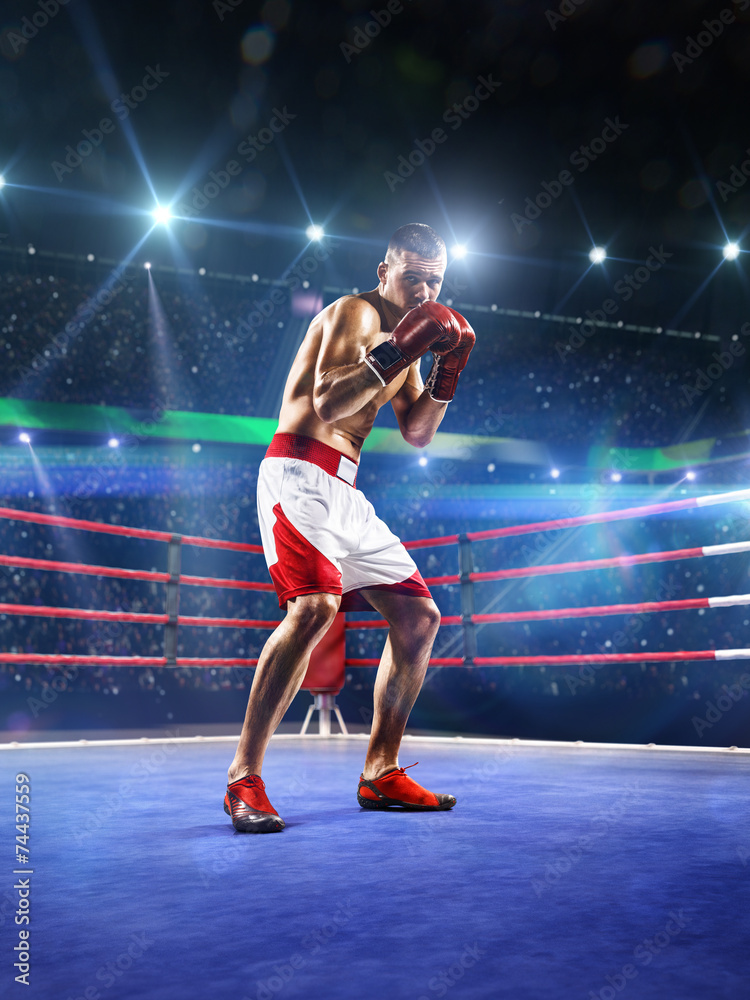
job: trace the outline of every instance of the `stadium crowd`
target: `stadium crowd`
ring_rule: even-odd
[[[273,417],[263,390],[284,329],[294,312],[295,294],[282,290],[278,306],[270,301],[268,286],[233,283],[195,285],[158,275],[150,280],[142,270],[114,291],[108,303],[89,310],[85,325],[68,326],[96,296],[94,282],[50,275],[9,273],[0,281],[0,396],[117,406],[150,411],[167,403],[170,409]],[[495,312],[467,312],[478,333],[477,345],[442,427],[444,431],[530,439],[554,446],[590,447],[597,444],[657,448],[700,437],[737,434],[745,430],[748,372],[742,363],[750,323],[738,331],[720,331],[719,341],[597,328],[585,338],[577,324],[525,319]],[[384,412],[383,422],[395,426],[393,415]],[[304,308],[320,301],[309,293]]]

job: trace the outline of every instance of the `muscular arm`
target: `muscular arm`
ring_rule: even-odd
[[[344,299],[334,312],[324,328],[316,366],[313,404],[318,418],[327,423],[342,419],[358,412],[376,397],[382,388],[382,383],[364,361],[367,350],[382,339],[378,312],[360,299]]]
[[[418,448],[424,448],[431,442],[445,414],[448,404],[444,402],[438,402],[432,399],[424,387],[419,371],[419,364],[415,363],[410,369],[408,377],[399,391],[391,401],[403,438],[411,445]]]

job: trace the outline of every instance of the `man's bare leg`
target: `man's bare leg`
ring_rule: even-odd
[[[432,600],[427,598],[391,594],[381,591],[368,590],[363,592],[369,602],[384,616],[391,626],[379,666],[374,691],[374,713],[370,739],[363,774],[371,782],[398,765],[398,752],[409,715],[423,684],[432,648],[440,622],[440,612]]]
[[[287,603],[287,615],[267,641],[262,651],[253,681],[242,731],[236,753],[228,771],[229,784],[251,774],[260,776],[264,757],[270,739],[299,689],[307,669],[311,652],[332,622],[340,603],[340,597],[328,594],[302,595]]]

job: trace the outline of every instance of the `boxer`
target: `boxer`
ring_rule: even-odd
[[[267,796],[260,772],[268,743],[303,681],[311,652],[340,610],[376,610],[388,621],[389,631],[376,677],[371,735],[356,795],[361,807],[442,810],[454,807],[455,797],[425,790],[398,765],[398,753],[407,720],[424,679],[441,616],[413,560],[397,537],[382,522],[355,483],[360,452],[381,406],[391,403],[403,438],[417,449],[427,447],[439,427],[476,339],[471,326],[459,313],[437,302],[447,262],[445,242],[429,225],[410,224],[397,229],[377,270],[379,285],[369,292],[341,297],[314,317],[290,370],[281,407],[278,429],[258,472],[258,509],[262,542],[269,570],[285,617],[263,647],[255,673],[240,740],[229,770],[224,807],[238,832],[276,832],[285,826]],[[419,360],[429,350],[434,360],[425,385],[420,377]]]

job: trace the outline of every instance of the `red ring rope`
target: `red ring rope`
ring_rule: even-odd
[[[663,611],[735,606],[750,604],[750,594],[725,596],[710,598],[695,598],[676,601],[646,602],[605,606],[596,606],[569,608],[561,608],[485,614],[473,614],[467,619],[475,624],[483,624],[600,616],[624,614],[645,614]],[[345,622],[345,629],[362,629],[387,628],[388,624],[384,619]],[[464,620],[460,615],[441,617],[441,625],[461,625]]]
[[[470,533],[463,537],[474,541],[589,524],[750,499],[750,489],[677,501]],[[468,620],[477,624],[635,613],[750,604],[750,595],[735,596],[674,601],[472,615]],[[750,543],[738,543],[639,555],[469,574],[472,582],[618,566],[749,550]],[[179,538],[183,544],[262,553],[262,546],[127,527],[4,508],[0,508],[0,517],[166,542]],[[475,665],[500,665],[544,663],[644,662],[657,660],[750,658],[750,649],[665,653],[597,654],[545,657],[475,657]],[[0,604],[2,614],[135,622],[168,625],[169,615],[4,604]],[[0,564],[94,575],[167,582],[173,578],[168,574],[0,555]],[[166,657],[81,657],[47,654],[0,654],[0,662],[88,663],[166,666]],[[278,621],[180,616],[176,624],[240,628],[276,628]],[[193,576],[181,578],[182,582],[197,585],[236,587],[240,589],[272,590],[273,585]],[[186,665],[254,665],[257,661],[215,658],[176,661]],[[453,544],[461,539],[456,535],[406,542],[407,549]],[[383,620],[346,622],[347,629],[388,628]],[[437,658],[429,662],[434,665],[462,665],[463,658]],[[345,661],[352,666],[377,665],[378,660],[358,659]],[[433,577],[429,582],[460,583],[460,576]],[[462,616],[444,616],[440,622],[445,625],[462,624]]]
[[[56,654],[32,654],[0,653],[0,662],[19,663],[39,663],[71,665],[148,666],[169,667],[166,657],[141,657],[137,656],[121,657],[112,657],[92,655]],[[208,657],[210,658],[178,658],[173,665],[180,667],[215,666],[257,666],[258,659]]]
[[[115,621],[165,625],[169,623],[169,615],[160,614],[125,612],[114,612],[92,609],[58,608],[32,605],[10,604],[0,604],[0,614],[27,616],[78,619],[98,621]],[[187,616],[178,616],[177,625],[194,626],[214,626],[219,627],[275,629],[281,622],[248,619],[218,618]]]
[[[167,542],[171,542],[177,533],[151,530],[77,519],[54,515],[48,515],[10,508],[0,507],[0,517],[29,522],[109,534]],[[218,548],[257,553],[262,554],[263,550],[260,545],[206,538],[198,536],[181,536],[182,544],[196,546]]]
[[[545,564],[491,571],[475,572],[469,574],[468,579],[473,582],[482,582],[513,578],[526,577],[608,568],[624,567],[635,565],[707,556],[731,554],[750,551],[750,542],[740,542],[632,555],[554,564]],[[438,577],[426,578],[424,582],[428,585],[447,585],[460,583],[462,578],[457,574]]]
[[[171,578],[168,573],[153,571],[143,571],[76,563],[37,559],[24,557],[0,555],[0,564],[13,567],[82,574],[122,579],[130,579],[160,582],[169,582]],[[274,591],[273,584],[259,582],[184,575],[180,575],[178,579],[181,584],[199,586],[230,588],[253,591]]]
[[[467,533],[465,537],[471,541],[477,541],[571,527],[653,515],[670,511],[689,509],[743,500],[750,500],[750,489],[719,494],[710,494],[706,496],[637,507],[606,511],[574,517],[518,525]],[[407,548],[418,548],[456,543],[460,540],[458,534],[404,543]]]

